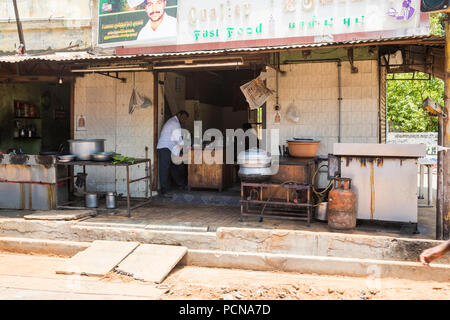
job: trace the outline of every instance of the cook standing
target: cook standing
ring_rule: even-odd
[[[179,157],[183,146],[184,145],[181,130],[181,123],[184,123],[189,117],[188,112],[181,110],[164,124],[157,146],[158,158],[159,178],[161,189],[161,195],[167,198],[172,197],[170,190],[171,190],[170,186],[169,177],[171,176],[176,184],[180,187],[185,187],[185,179],[180,172],[179,167],[172,162],[172,155],[178,157]]]

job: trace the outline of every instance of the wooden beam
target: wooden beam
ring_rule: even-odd
[[[36,76],[32,75],[26,76],[8,75],[0,74],[0,83],[2,82],[13,83],[29,83],[38,82],[57,83],[59,78],[59,76],[51,75],[53,76]],[[62,75],[62,77],[68,81],[75,78],[73,75],[69,76],[66,76]]]
[[[442,236],[442,240],[446,240],[449,239],[450,227],[450,190],[449,186],[450,182],[450,152],[445,152],[441,151],[440,154],[443,161],[442,166],[442,195],[441,202],[443,205],[438,213],[438,217],[442,222],[442,230],[439,230]],[[446,28],[446,60],[445,91],[445,109],[444,111],[447,116],[443,118],[443,147],[450,147],[450,124],[448,116],[450,107],[450,15],[447,15]]]
[[[153,72],[153,78],[154,104],[153,102],[154,109],[153,115],[154,119],[153,124],[154,128],[153,129],[153,179],[152,191],[153,190],[157,191],[158,185],[158,164],[159,166],[158,159],[157,149],[158,135],[158,127],[159,105],[159,86],[158,82],[159,72]]]

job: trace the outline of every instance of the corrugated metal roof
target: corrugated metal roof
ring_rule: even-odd
[[[110,55],[106,56],[98,55],[94,55],[87,52],[58,52],[58,53],[43,55],[18,55],[0,56],[0,62],[7,63],[33,62],[42,62],[46,61],[57,62],[64,62],[86,60],[97,60],[120,59],[125,59],[129,58],[134,57],[133,55],[127,56],[122,56]]]
[[[406,41],[410,40],[435,41],[442,41],[443,45],[445,42],[445,37],[437,36],[410,36],[408,37],[385,38],[375,39],[357,40],[334,42],[330,42],[312,43],[306,44],[286,45],[251,48],[228,49],[227,52],[234,51],[248,51],[246,52],[265,50],[285,50],[290,49],[313,48],[317,48],[331,46],[347,45],[369,44],[373,44],[391,42]]]
[[[42,62],[79,62],[89,60],[124,60],[142,57],[164,57],[219,54],[233,52],[233,53],[244,52],[260,52],[278,50],[283,50],[309,48],[320,48],[330,46],[371,44],[395,42],[413,40],[425,42],[440,42],[445,43],[445,37],[435,36],[409,36],[407,37],[386,38],[363,40],[357,40],[334,42],[327,42],[300,44],[272,46],[258,47],[236,48],[230,49],[208,50],[176,52],[153,53],[145,54],[123,55],[119,56],[115,55],[97,55],[86,52],[60,52],[52,54],[42,55],[26,55],[22,56],[16,55],[0,56],[0,63]]]

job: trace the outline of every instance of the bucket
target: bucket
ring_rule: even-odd
[[[108,192],[106,195],[106,208],[109,209],[114,209],[116,208],[115,193],[113,192]]]
[[[86,207],[89,208],[97,208],[98,206],[98,198],[96,193],[86,193],[85,196]]]
[[[323,221],[327,221],[328,219],[327,206],[328,208],[328,202],[323,202],[318,206],[316,207],[315,214],[315,218],[318,220]]]

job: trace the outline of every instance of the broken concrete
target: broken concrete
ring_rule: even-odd
[[[34,239],[20,238],[11,238],[5,237],[0,239],[0,251],[16,253],[47,255],[54,255],[62,257],[71,257],[87,248],[92,244],[87,242],[77,242],[67,241],[47,240]]]
[[[288,272],[365,277],[370,280],[388,277],[427,281],[435,281],[446,282],[450,281],[450,264],[440,264],[441,260],[436,263],[432,263],[432,268],[427,268],[416,262],[350,258],[264,253],[210,250],[197,250],[189,249],[184,257],[180,260],[179,264],[206,267],[228,268],[267,271],[281,271]],[[167,250],[160,252],[162,257],[148,260],[145,250],[140,251],[136,250],[119,263],[118,271],[139,279],[148,279],[145,273],[155,267],[152,263],[153,259],[159,263],[168,257]],[[51,253],[52,244],[56,244],[55,248],[60,248],[59,250],[65,252],[70,249],[79,250],[91,244],[82,243],[78,248],[71,242],[30,239],[2,238],[0,242],[0,246],[7,247],[14,252],[24,244],[22,253],[27,253],[24,249],[28,247],[37,252],[42,252],[48,249]],[[168,265],[166,270],[170,270],[175,265],[179,258],[175,258]],[[181,250],[179,256],[183,255],[184,248],[176,246],[176,250]],[[97,259],[103,259],[100,254]],[[130,258],[128,264],[124,263]],[[63,249],[66,244],[68,249]],[[62,264],[66,261],[61,259]],[[41,244],[43,249],[39,250]],[[159,266],[155,266],[157,271]]]
[[[146,224],[145,229],[154,230],[161,230],[174,231],[195,232],[208,232],[208,227],[201,227],[177,225],[147,225]]]
[[[217,232],[196,232],[157,230],[146,229],[144,224],[140,223],[136,225],[130,223],[101,225],[102,224],[87,225],[83,222],[71,221],[52,221],[26,220],[18,218],[0,219],[0,237],[23,237],[37,239],[62,240],[88,242],[99,240],[122,241],[134,241],[145,244],[184,246],[189,249],[202,250],[212,250],[265,253],[316,256],[339,257],[382,260],[417,262],[422,251],[440,243],[442,241],[349,234],[285,230],[254,229],[246,228],[218,228]],[[450,264],[450,256],[440,258],[440,264]]]
[[[246,252],[230,252],[206,250],[189,250],[187,255],[181,262],[182,264],[206,267],[241,269],[260,271],[280,271],[313,274],[336,275],[359,277],[363,277],[373,281],[379,278],[397,278],[414,280],[419,281],[431,281],[446,282],[450,281],[450,265],[434,264],[432,268],[427,268],[419,263],[411,262],[386,261],[366,259],[346,258],[311,256],[301,256],[282,254],[254,253]]]
[[[339,257],[367,259],[393,260],[418,262],[420,253],[426,249],[438,245],[441,241],[372,236],[319,232],[315,232],[284,230],[252,229],[244,228],[218,228],[217,233],[218,249],[225,251],[259,252],[315,256]],[[446,256],[439,262],[445,264],[450,264],[450,257]]]
[[[184,257],[188,250],[184,247],[145,244],[141,245],[118,265],[116,269],[117,272],[127,275],[139,280],[150,282],[161,283],[180,260]]]
[[[94,241],[91,246],[85,250],[78,253],[70,259],[55,272],[61,274],[74,274],[92,276],[103,276],[110,272],[137,247],[140,243],[132,242],[104,241]]]
[[[80,219],[96,215],[96,210],[52,210],[50,211],[37,211],[29,215],[24,216],[24,220],[39,220],[60,221],[78,220]]]
[[[16,294],[22,294],[25,290],[35,295],[21,298],[24,299],[81,299],[92,299],[99,300],[109,299],[114,300],[121,299],[157,299],[167,291],[167,289],[160,289],[148,284],[103,282],[97,281],[88,281],[78,276],[70,276],[65,279],[51,279],[47,278],[25,277],[10,275],[0,275],[0,292],[0,300],[12,294],[4,291],[4,289],[12,289],[16,290]]]

